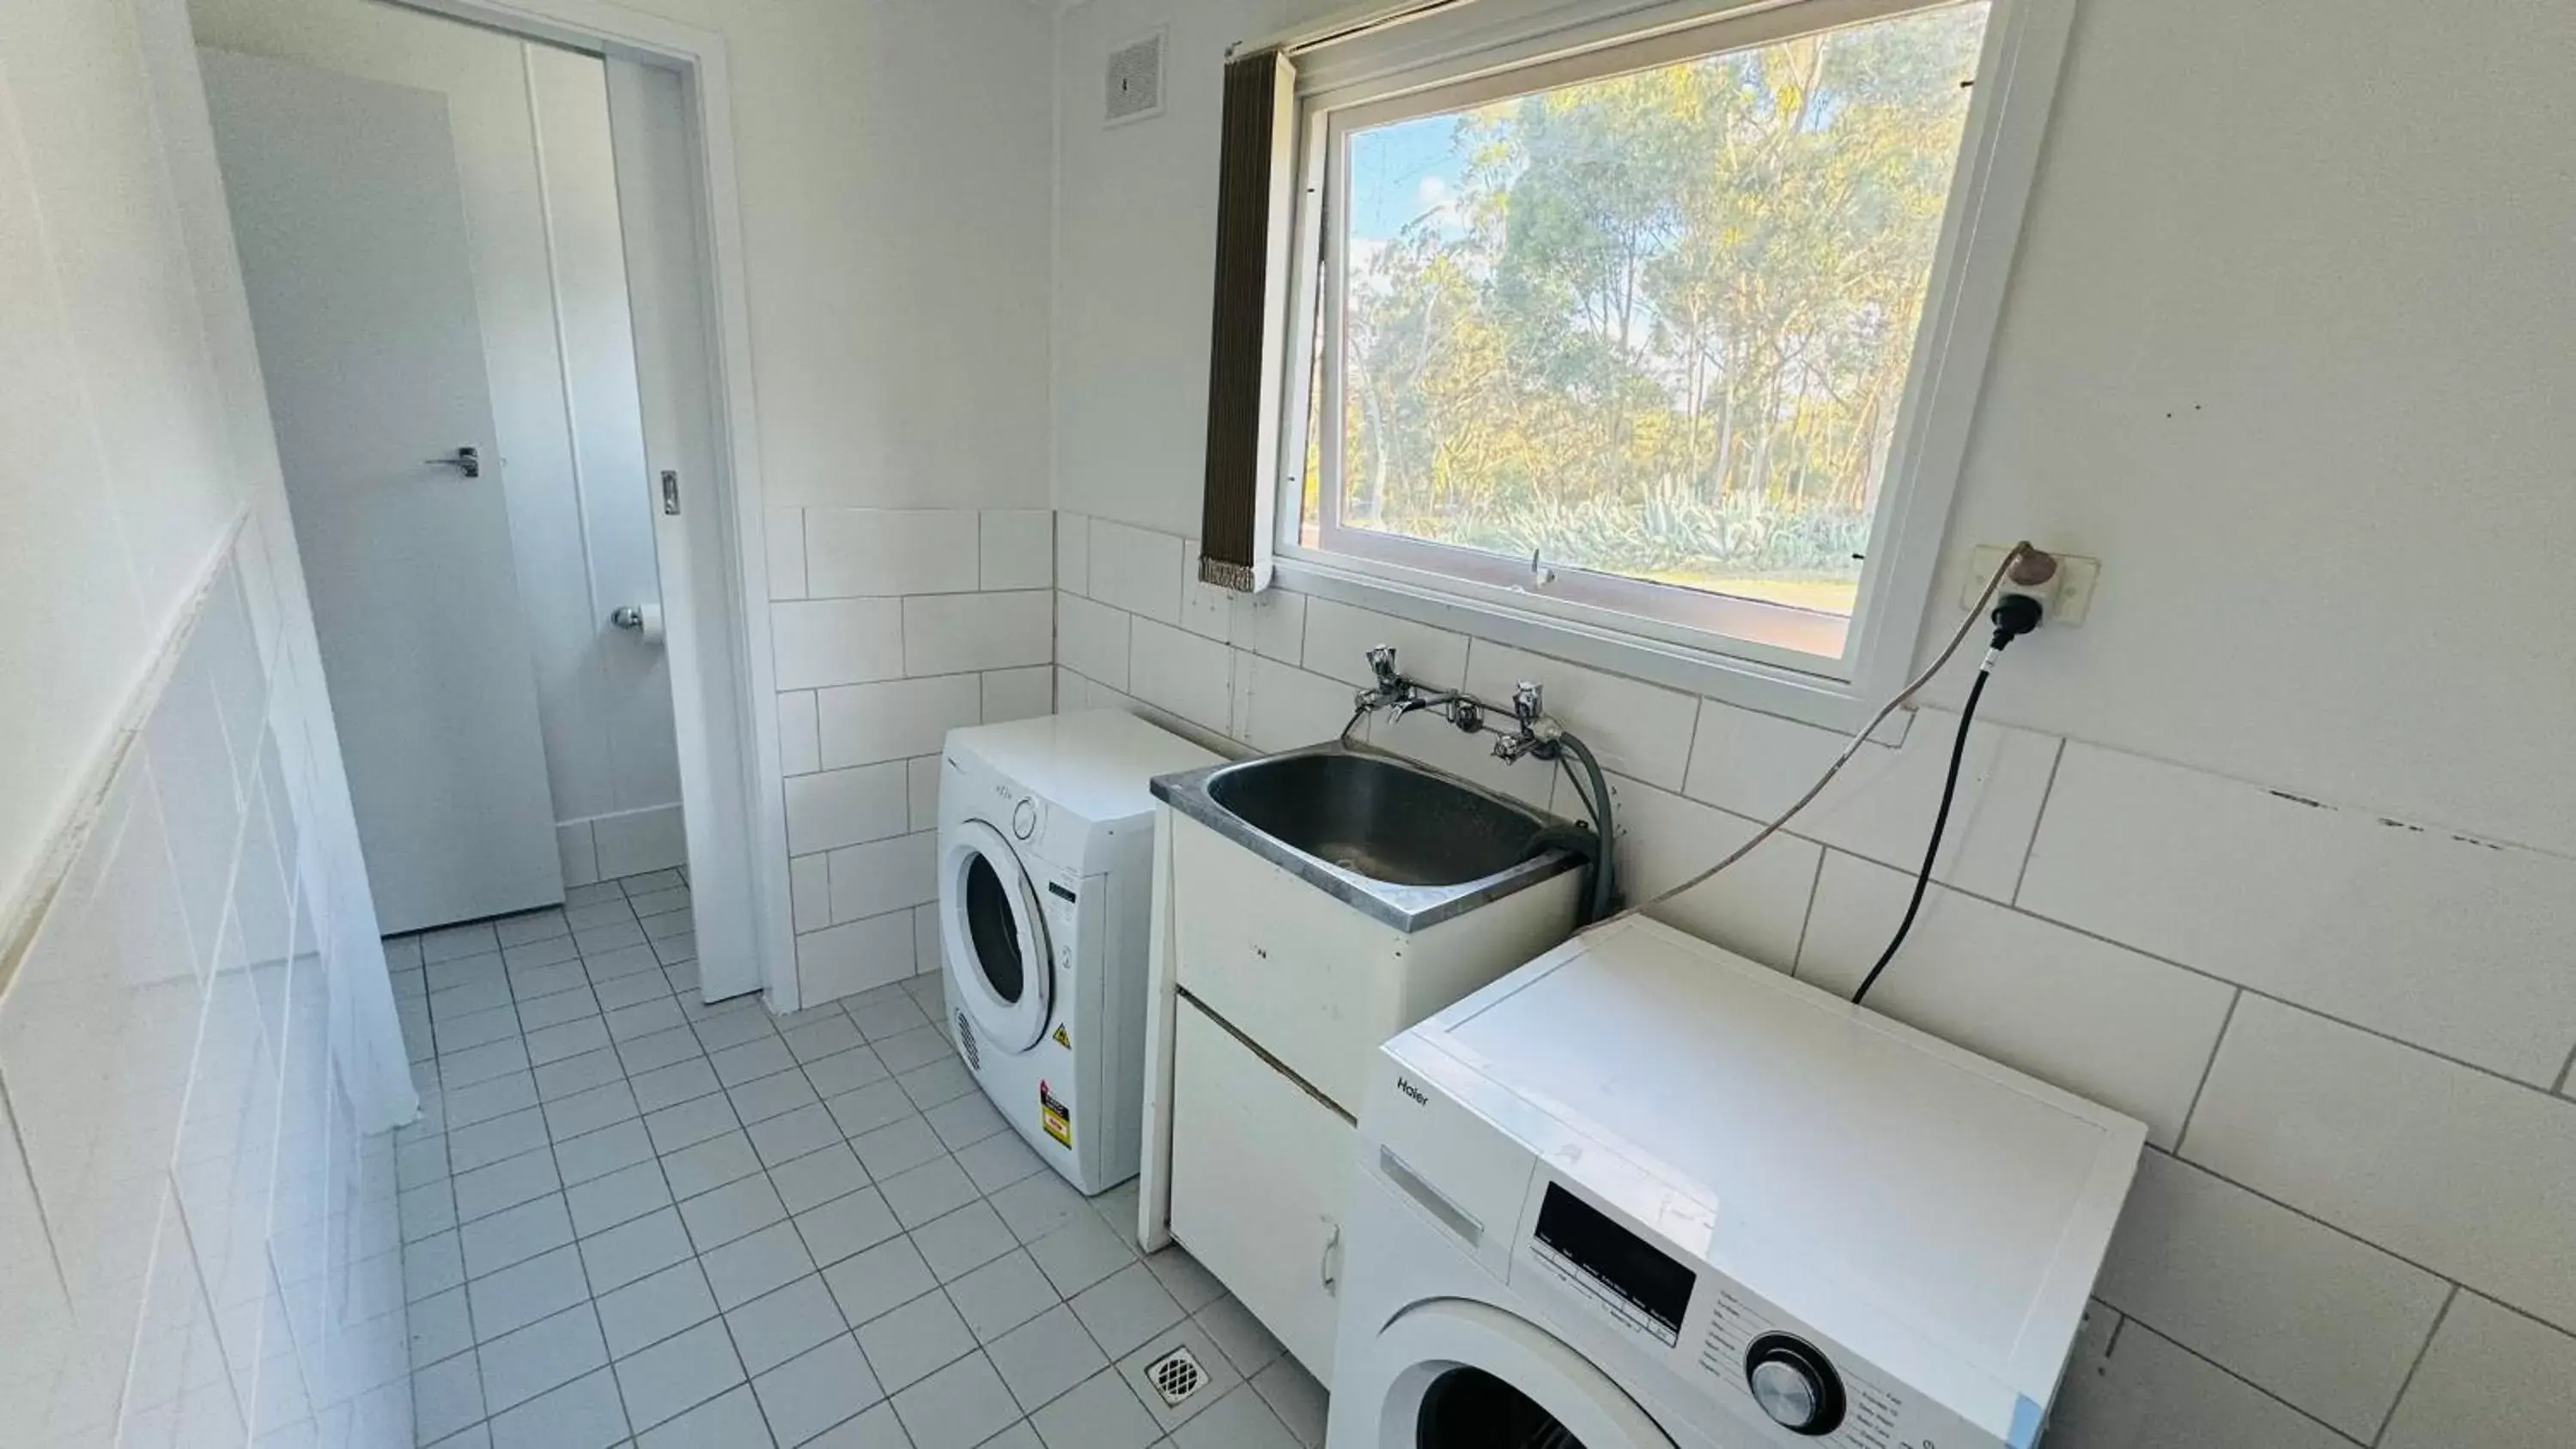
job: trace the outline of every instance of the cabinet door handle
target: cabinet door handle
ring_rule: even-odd
[[[1340,1265],[1342,1230],[1338,1223],[1325,1219],[1327,1231],[1319,1256],[1319,1284],[1330,1294],[1337,1294]]]

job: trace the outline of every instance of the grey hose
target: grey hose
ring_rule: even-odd
[[[1584,742],[1571,733],[1559,733],[1556,742],[1560,748],[1572,754],[1583,767],[1589,784],[1590,804],[1596,816],[1593,823],[1601,843],[1591,881],[1591,898],[1582,914],[1583,925],[1604,919],[1617,909],[1615,846],[1610,791],[1596,757]]]

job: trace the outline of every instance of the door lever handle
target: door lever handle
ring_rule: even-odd
[[[424,460],[424,464],[454,467],[466,478],[479,478],[481,469],[478,449],[471,446],[460,446],[452,456],[435,457]]]

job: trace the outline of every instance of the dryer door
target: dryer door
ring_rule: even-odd
[[[971,819],[957,826],[942,860],[940,881],[943,957],[953,988],[977,1027],[997,1047],[1011,1054],[1026,1051],[1042,1040],[1051,1013],[1052,959],[1037,895],[1007,838],[987,822]]]
[[[1358,1364],[1337,1360],[1333,1397],[1339,1426],[1343,1395],[1358,1395],[1364,1417],[1363,1449],[1673,1449],[1672,1441],[1632,1399],[1576,1351],[1543,1330],[1489,1305],[1446,1298],[1409,1307],[1384,1328]]]

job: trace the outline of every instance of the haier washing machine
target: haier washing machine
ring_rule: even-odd
[[[1386,1044],[1359,1122],[1361,1160],[1348,1217],[1328,1443],[1331,1449],[1726,1449],[1817,1444],[1842,1449],[2028,1449],[2037,1438],[2145,1139],[2142,1125],[1659,924],[1637,917],[1576,939]]]
[[[1153,813],[1150,778],[1219,762],[1211,752],[1123,712],[1094,711],[957,729],[946,740],[940,789],[939,906],[948,1024],[961,1055],[996,1108],[1045,1161],[1085,1194],[1098,1194],[1134,1176],[1139,1168]]]

